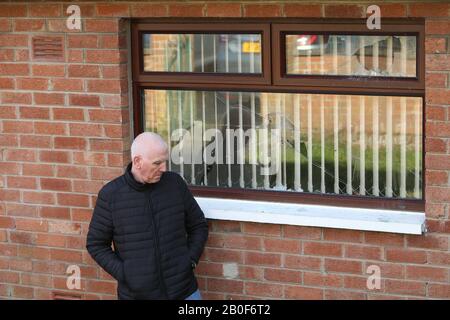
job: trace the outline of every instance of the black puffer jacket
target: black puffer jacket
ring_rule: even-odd
[[[142,184],[136,181],[131,173],[131,162],[125,174],[108,183],[100,190],[87,236],[87,250],[98,264],[118,281],[118,299],[184,299],[194,292],[198,287],[192,268],[192,262],[198,263],[208,236],[208,226],[204,215],[181,176],[172,172],[165,172],[158,183],[150,184]],[[114,243],[114,252],[110,244]]]

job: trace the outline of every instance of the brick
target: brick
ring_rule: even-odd
[[[92,121],[99,122],[112,122],[119,123],[122,121],[122,117],[123,111],[119,109],[104,109],[100,110],[96,109],[92,109],[88,111],[89,115],[89,119]]]
[[[99,96],[95,95],[69,95],[69,103],[70,105],[83,106],[100,106],[100,101]]]
[[[301,256],[297,255],[286,255],[284,259],[284,263],[283,266],[290,269],[297,269],[316,270],[320,270],[321,268],[322,263],[320,258],[310,257]]]
[[[34,129],[36,134],[60,135],[65,135],[66,133],[66,124],[62,123],[52,122],[35,122],[34,125]]]
[[[208,278],[207,281],[207,287],[208,291],[215,291],[227,293],[243,293],[244,287],[244,281],[232,280],[216,279],[212,278]]]
[[[446,149],[446,144],[444,139],[434,138],[427,138],[426,145],[426,152],[432,152],[445,153],[447,148]]]
[[[81,252],[77,251],[60,249],[50,249],[50,253],[51,257],[52,260],[70,262],[80,262],[82,261],[82,257]]]
[[[168,13],[169,17],[202,17],[204,12],[204,5],[200,4],[169,4]]]
[[[6,244],[0,243],[0,256],[6,256],[10,257],[13,256],[17,256],[17,247],[16,245],[8,244],[10,243]]]
[[[124,51],[118,50],[87,50],[86,53],[86,63],[107,64],[117,64],[122,62],[126,62],[126,56]]]
[[[435,155],[427,154],[425,160],[427,164],[427,169],[430,170],[450,170],[450,157],[447,155]],[[428,172],[426,172],[426,180],[428,185],[428,182],[433,182],[433,175]],[[445,174],[445,172],[438,171],[434,171],[436,172]]]
[[[440,35],[446,35],[450,34],[450,22],[444,20],[440,21],[427,19],[425,22],[425,33],[427,34]]]
[[[427,67],[427,71],[442,71],[446,70],[446,71],[450,70],[450,55],[446,54],[431,54],[427,54],[425,58],[426,60],[425,62]],[[444,46],[442,46],[442,38],[441,40],[441,44],[439,47],[439,43],[433,42],[434,45],[430,48],[435,50],[438,49],[445,51],[443,52],[445,53],[446,49],[445,44],[445,40],[444,42]],[[431,41],[435,39],[428,39],[428,45]],[[428,50],[430,49],[429,46],[425,48]]]
[[[430,185],[434,185],[447,186],[448,184],[449,178],[447,172],[442,170],[438,171],[433,171],[429,170],[431,171],[426,172],[426,182],[428,186]]]
[[[0,46],[3,47],[24,47],[28,46],[28,35],[24,34],[0,34]]]
[[[131,16],[134,17],[162,17],[167,16],[168,12],[168,6],[165,4],[151,4],[147,3],[145,4],[133,4],[131,7]]]
[[[21,64],[17,63],[11,64],[1,64],[0,62],[0,73],[4,76],[25,76],[29,75],[29,65],[27,64]]]
[[[16,202],[20,201],[20,192],[15,190],[4,190],[0,189],[0,201],[12,201]]]
[[[29,31],[37,32],[38,31],[45,31],[45,20],[41,19],[18,19],[14,20],[14,31],[18,32]]]
[[[429,235],[414,236],[408,235],[407,238],[407,243],[408,247],[412,247],[429,249],[440,250],[448,250],[448,238],[443,236]]]
[[[17,108],[13,106],[2,106],[2,108],[0,108],[0,115],[1,119],[13,119],[17,118],[16,114],[16,110]]]
[[[249,17],[281,17],[282,15],[282,6],[278,5],[266,4],[247,4],[249,5],[244,5],[244,16]]]
[[[14,229],[15,227],[15,223],[14,219],[13,219],[9,217],[0,217],[0,228],[10,229]]]
[[[300,283],[301,281],[301,272],[297,271],[281,269],[275,269],[265,268],[264,271],[264,279],[269,281],[273,281],[287,283],[291,282],[292,283]],[[257,294],[252,294],[255,295],[259,295]]]
[[[28,260],[22,259],[10,259],[9,261],[9,265],[11,270],[20,271],[32,271],[32,262]]]
[[[44,218],[57,219],[62,219],[69,220],[70,218],[70,212],[69,208],[59,207],[47,207],[44,206],[40,207],[40,216]]]
[[[18,248],[17,255],[20,257],[32,259],[45,260],[49,260],[50,258],[50,250],[46,248],[39,247],[33,246],[19,246]]]
[[[450,132],[450,124],[443,122],[428,121],[426,124],[426,130],[427,134],[433,137],[441,137],[446,138],[449,136]],[[429,157],[427,158],[433,158],[431,157],[433,156]]]
[[[120,152],[124,150],[124,146],[122,141],[118,140],[104,139],[95,139],[93,138],[88,140],[90,140],[90,151],[103,151],[108,152],[106,151],[116,152]]]
[[[419,4],[409,4],[409,16],[412,17],[428,17],[426,18],[435,17],[448,17],[450,8],[450,4],[428,3],[421,3]]]
[[[249,234],[254,234],[268,236],[281,236],[281,226],[279,225],[267,224],[251,223],[247,222],[242,224],[244,229],[243,232]]]
[[[0,17],[26,17],[27,15],[27,5],[25,4],[2,4],[2,9],[0,12]]]
[[[73,136],[84,136],[99,137],[103,135],[103,130],[101,125],[99,124],[69,124],[70,135]]]
[[[62,6],[59,4],[33,4],[29,6],[29,16],[32,17],[57,17],[61,16],[62,12]]]
[[[84,179],[88,178],[88,175],[87,168],[83,167],[73,166],[64,166],[58,165],[57,168],[57,172],[56,176],[58,177],[69,178]]]
[[[344,18],[365,18],[366,16],[362,6],[356,5],[325,5],[324,9],[325,15],[325,17]]]
[[[11,79],[0,78],[0,89],[14,89],[14,81],[15,80]]]
[[[81,138],[69,137],[55,137],[54,141],[55,149],[69,149],[82,150],[86,149],[87,144],[85,139]]]
[[[377,245],[388,246],[403,246],[404,244],[404,236],[400,234],[392,234],[384,232],[365,232],[364,235],[364,242],[367,244]]]
[[[326,289],[324,293],[324,299],[327,300],[366,300],[366,293],[348,291],[338,290],[334,290]]]
[[[71,184],[70,180],[61,179],[45,178],[41,178],[40,181],[40,185],[42,190],[66,191],[72,191],[71,188]]]
[[[72,221],[83,222],[90,222],[90,221],[92,217],[92,210],[88,209],[74,208],[72,208]],[[68,220],[70,218],[70,214],[69,216]]]
[[[48,226],[48,232],[51,233],[59,233],[64,234],[79,235],[81,232],[81,227],[79,223],[66,222],[60,221],[49,221]]]
[[[442,265],[446,266],[450,265],[450,252],[433,252],[431,251],[427,253],[428,255],[427,260],[430,264],[437,265]]]
[[[54,162],[61,163],[69,163],[70,161],[69,153],[64,151],[40,151],[39,155],[40,161],[54,163]]]
[[[118,32],[119,28],[118,21],[114,19],[115,20],[103,19],[94,19],[96,20],[87,19],[85,22],[85,32]]]
[[[98,36],[96,35],[81,35],[71,34],[67,36],[68,44],[68,48],[79,48],[83,49],[90,48],[97,48],[98,46]]]
[[[105,159],[105,155],[102,153],[77,152],[74,152],[73,155],[73,163],[76,164],[84,165],[97,166],[103,166],[106,164]],[[104,169],[107,170],[111,168],[91,168],[91,170],[97,169],[100,170]],[[92,170],[91,172],[91,176],[94,180],[94,174]],[[98,179],[98,176],[96,176],[95,179]]]
[[[272,284],[253,282],[246,282],[245,285],[245,293],[250,295],[267,297],[274,298],[281,298],[283,294],[283,289],[280,285],[276,284]]]
[[[80,108],[70,108],[64,107],[66,108],[53,108],[52,113],[53,111],[53,119],[56,120],[81,121],[85,121],[84,114],[84,110]]]
[[[431,104],[439,104],[444,105],[448,104],[448,101],[450,101],[450,90],[438,89],[433,88],[429,88],[426,93],[426,103]]]
[[[301,251],[301,242],[295,240],[277,239],[264,239],[264,245],[265,251],[272,252],[277,252],[296,253],[300,253]]]
[[[100,74],[100,70],[98,65],[69,65],[68,70],[68,74],[70,78],[76,77],[85,78],[99,78]]]
[[[29,56],[30,50],[28,49],[16,49],[15,52],[15,57],[16,61],[29,61]]]
[[[386,249],[386,260],[389,261],[401,262],[412,263],[426,263],[427,259],[426,252],[424,251],[417,250],[399,249],[394,248],[390,249]]]
[[[373,270],[369,270],[369,267],[374,266],[379,267],[380,269],[380,274],[382,278],[393,278],[404,279],[405,275],[405,267],[403,264],[395,263],[383,263],[377,262],[373,265],[368,262],[365,265],[365,270],[364,275],[365,273],[367,277],[374,274]]]
[[[329,259],[325,259],[325,271],[328,272],[333,272],[350,273],[361,274],[362,272],[362,263],[358,261],[343,260]]]
[[[121,91],[121,82],[117,80],[89,80],[87,81],[88,85],[88,90],[89,92],[102,93],[120,93]]]
[[[42,220],[43,219],[16,219],[15,224],[16,222],[16,230],[30,231],[39,232],[47,232],[48,228],[48,226],[47,222]]]
[[[40,78],[34,77],[32,78],[18,78],[16,79],[17,87],[18,89],[27,90],[47,90],[48,88],[48,80],[43,78]]]
[[[37,206],[33,206],[20,204],[7,204],[6,207],[6,212],[8,216],[19,216],[36,217],[37,215]]]
[[[24,163],[22,166],[22,174],[28,176],[53,176],[53,167],[50,165],[40,163],[34,164],[28,164]]]
[[[64,206],[84,207],[88,207],[89,205],[89,197],[85,195],[73,194],[67,194],[59,193],[57,194],[58,204]]]
[[[231,262],[240,263],[242,264],[244,260],[242,251],[217,249],[208,248],[204,250],[206,251],[205,257],[206,256],[207,257],[207,261],[218,262]]]
[[[11,176],[7,177],[7,182],[8,188],[13,188],[13,189],[17,188],[22,189],[36,189],[37,184],[36,182],[36,178],[28,177],[14,177]]]
[[[16,135],[4,134],[0,134],[0,146],[7,147],[18,147],[18,139]],[[0,169],[0,174],[2,171],[2,169]],[[4,164],[5,163],[1,164],[4,165]]]
[[[425,266],[406,266],[406,278],[413,280],[426,280],[436,282],[448,282],[448,269]]]
[[[55,79],[51,81],[51,87],[53,91],[66,91],[64,92],[71,91],[82,91],[83,89],[83,80],[79,79]]]
[[[33,162],[37,159],[35,150],[29,149],[7,149],[5,153],[5,160],[8,161],[20,161]]]
[[[261,265],[277,267],[277,266],[281,266],[281,255],[279,254],[259,253],[255,252],[245,252],[244,255],[245,259],[245,263],[251,265]]]
[[[83,63],[84,61],[84,50],[80,49],[67,49],[67,62],[72,63]]]
[[[64,94],[54,93],[34,93],[34,100],[36,104],[43,105],[64,105]]]
[[[50,117],[50,113],[49,108],[33,107],[21,107],[20,109],[19,107],[20,117],[23,119],[41,119],[48,120]]]
[[[103,125],[104,131],[105,131],[105,135],[106,137],[115,138],[124,138],[129,136],[130,135],[129,128],[128,126],[116,125]]]
[[[33,76],[38,76],[57,77],[64,77],[65,75],[65,65],[55,64],[51,64],[39,65],[36,64],[32,65],[32,72]]]
[[[238,235],[228,234],[210,234],[208,245],[212,247],[236,249],[259,250],[262,248],[261,241],[260,237],[251,237]],[[107,176],[104,175],[100,177],[95,171],[98,169],[105,171],[111,168],[91,168],[97,179],[101,178],[103,180],[109,180]],[[117,171],[112,172],[111,176],[117,176],[120,169],[115,170]]]
[[[428,287],[428,296],[434,298],[449,299],[450,297],[450,285],[448,284],[429,284]]]
[[[31,245],[35,243],[35,240],[36,234],[35,234],[28,232],[15,232],[11,231],[10,234],[10,242],[13,243],[23,244],[27,244]]]
[[[303,283],[306,285],[325,287],[342,287],[343,285],[343,277],[340,275],[312,272],[304,272],[303,275]]]
[[[446,38],[432,38],[428,37],[425,41],[425,53],[428,54],[433,54],[446,53],[447,51]],[[431,70],[433,67],[427,64],[427,70]]]
[[[406,5],[400,4],[379,4],[381,17],[406,17],[407,15],[407,10]]]
[[[359,243],[363,242],[363,236],[362,238],[363,233],[361,231],[349,230],[340,229],[324,228],[323,231],[323,238],[325,241],[342,242],[346,242]]]
[[[310,227],[298,226],[284,225],[283,228],[283,236],[286,238],[294,238],[305,239],[316,240],[321,239],[322,233],[322,232],[320,228]]]
[[[426,199],[427,201],[440,202],[446,202],[449,198],[450,200],[450,189],[448,188],[444,188],[431,186],[427,188]]]
[[[0,61],[9,62],[14,62],[14,49],[10,48],[12,49],[1,48],[3,49],[0,49]],[[8,67],[8,65],[4,64],[3,67]],[[9,65],[9,68],[11,68],[11,65]],[[5,79],[3,80],[7,80],[9,79]],[[12,80],[11,78],[10,80]]]
[[[53,193],[42,192],[38,192],[27,191],[23,192],[23,201],[24,203],[43,204],[55,204],[55,197]]]
[[[284,7],[284,13],[286,17],[297,17],[312,18],[312,17],[316,18],[322,17],[322,6],[320,5],[312,5],[292,4],[285,4]]]
[[[112,17],[128,17],[129,15],[129,5],[127,4],[113,4],[109,3],[107,4],[97,4],[96,7],[96,12],[98,16],[103,17],[101,16]]]
[[[298,286],[285,286],[284,289],[285,298],[289,299],[308,300],[322,300],[323,298],[323,290],[321,289],[313,288]]]
[[[331,256],[342,256],[342,245],[335,244],[329,243],[307,242],[304,242],[303,246],[304,254],[310,255]]]
[[[1,103],[4,104],[15,104],[30,105],[32,101],[32,98],[30,93],[23,93],[13,92],[15,93],[9,92],[4,92],[2,93],[1,94]]]
[[[446,108],[441,106],[427,106],[426,116],[427,120],[439,120],[444,121],[447,119],[447,115]]]
[[[11,31],[11,26],[10,21],[9,19],[1,18],[0,19],[0,32],[7,32]],[[1,17],[1,12],[0,15]]]
[[[123,174],[123,170],[120,168],[112,168],[102,167],[100,168],[91,168],[91,178],[94,180],[111,180]],[[260,243],[259,243],[255,240],[251,242],[247,240],[242,240],[241,243],[244,243],[249,245],[258,246],[260,247]],[[236,241],[234,243],[232,242],[231,241],[229,245],[233,245],[238,246],[240,242]]]
[[[425,296],[425,282],[408,281],[402,280],[397,280],[385,279],[385,293],[396,293],[404,295]]]
[[[211,17],[241,17],[242,13],[241,4],[237,3],[208,3],[206,9],[206,16]]]

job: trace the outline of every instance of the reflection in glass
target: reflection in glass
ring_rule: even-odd
[[[391,36],[387,35],[371,36],[302,34],[286,35],[286,69],[288,74],[335,75],[345,75],[379,77],[416,77],[416,36]]]
[[[169,142],[171,155],[170,170],[178,172],[192,185],[196,185],[334,194],[360,195],[393,198],[422,198],[422,99],[413,97],[301,94],[246,92],[159,90],[144,90],[143,97],[145,104],[144,130],[158,132]]]
[[[251,73],[249,74],[261,73],[261,34],[153,34],[143,34],[143,51],[144,71],[173,72],[216,73]]]

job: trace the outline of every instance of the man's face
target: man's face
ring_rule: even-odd
[[[166,164],[168,160],[168,152],[166,148],[157,148],[155,151],[142,157],[141,163],[140,176],[144,183],[155,183],[159,181],[162,175],[166,170]]]

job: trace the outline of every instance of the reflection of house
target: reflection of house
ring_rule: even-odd
[[[184,164],[183,173],[210,221],[210,240],[196,271],[203,296],[212,299],[450,299],[449,250],[449,135],[448,100],[449,4],[442,2],[393,1],[380,3],[383,30],[369,31],[365,25],[367,1],[352,1],[348,4],[326,1],[305,2],[195,1],[142,2],[138,1],[76,2],[56,1],[48,2],[3,2],[0,9],[0,299],[115,299],[116,282],[91,260],[85,249],[86,233],[99,188],[122,172],[129,159],[130,140],[141,130],[154,130],[167,138],[175,128],[189,129],[194,121],[201,121],[208,129],[267,127],[282,130],[282,143],[276,151],[283,164],[275,174],[262,176],[253,164],[209,167],[202,164]],[[68,5],[80,5],[81,30],[67,30]],[[68,290],[66,270],[73,265],[81,267],[81,289]],[[370,266],[380,267],[381,287],[369,290],[366,285]],[[268,155],[269,142],[247,145],[247,152]],[[329,35],[323,46],[310,36]],[[362,36],[364,47],[345,36]],[[305,40],[310,50],[298,44],[302,35]],[[380,36],[377,42],[368,43],[374,34]],[[143,42],[137,29],[146,35]]]

